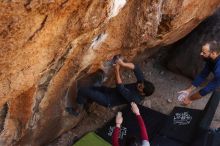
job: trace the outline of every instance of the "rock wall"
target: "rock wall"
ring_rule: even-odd
[[[154,0],[22,0],[0,0],[0,91],[0,102],[1,116],[4,120],[0,120],[2,129],[0,137],[0,145],[43,145],[57,137],[65,131],[77,125],[82,117],[76,118],[72,117],[64,112],[65,104],[65,94],[72,82],[103,67],[104,62],[116,54],[120,53],[130,60],[145,51],[149,57],[153,48],[173,43],[183,37],[195,28],[200,22],[213,13],[220,4],[220,0]]]
[[[219,42],[220,40],[220,9],[218,9],[216,13],[208,18],[204,21],[195,29],[188,35],[186,37],[174,44],[173,44],[169,47],[170,51],[168,51],[168,55],[165,60],[166,60],[166,63],[165,63],[169,70],[170,70],[179,74],[193,78],[200,72],[204,65],[204,61],[202,59],[200,55],[201,49],[204,44],[209,41],[215,40]]]

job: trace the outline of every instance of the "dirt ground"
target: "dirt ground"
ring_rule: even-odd
[[[182,76],[172,73],[162,66],[160,64],[157,58],[149,58],[140,64],[143,71],[146,79],[154,83],[156,90],[154,94],[150,97],[146,97],[143,103],[144,106],[149,107],[162,113],[169,114],[175,106],[181,106],[177,99],[178,94],[177,92],[186,88],[190,86],[191,80]],[[88,110],[82,121],[76,127],[65,133],[47,146],[70,146],[83,135],[90,131],[93,131],[98,128],[105,124],[109,119],[113,118],[119,108],[112,109],[108,109],[103,107],[96,104],[93,104]],[[210,95],[208,95],[202,99],[193,102],[189,107],[190,108],[199,109],[203,109],[208,100]],[[220,106],[219,106],[211,125],[212,128],[216,128],[220,127]],[[123,81],[127,83],[134,82],[135,80],[133,73],[131,71],[127,71],[123,73]]]

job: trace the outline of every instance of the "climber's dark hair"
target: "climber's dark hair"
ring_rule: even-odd
[[[152,83],[148,81],[144,80],[144,87],[143,91],[145,94],[145,96],[149,96],[153,94],[155,90],[155,88],[153,84],[154,83]]]

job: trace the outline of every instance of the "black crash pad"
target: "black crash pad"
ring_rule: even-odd
[[[220,128],[217,130],[210,130],[202,131],[200,129],[196,136],[195,138],[190,146],[220,146]]]
[[[165,122],[168,117],[168,116],[161,113],[145,107],[138,105],[139,109],[146,126],[149,137],[150,142],[156,134],[157,136],[157,134],[164,125]],[[123,122],[121,130],[120,140],[120,144],[123,145],[125,144],[125,141],[127,137],[134,135],[138,138],[140,138],[140,131],[138,123],[136,118],[132,111],[131,112],[130,106],[128,106],[122,110],[123,118]],[[114,118],[109,122],[102,128],[97,130],[96,133],[101,137],[110,143],[111,143],[112,138],[112,134],[115,126],[115,118]]]
[[[202,111],[200,110],[192,109],[181,107],[175,107],[171,113],[164,127],[161,131],[160,134],[164,136],[167,136],[168,138],[183,142],[184,143],[190,143],[195,136],[196,133],[198,129],[199,123],[201,119]]]
[[[189,146],[184,143],[183,142],[168,138],[169,137],[163,136],[158,135],[158,136],[155,137],[150,144],[152,146]]]

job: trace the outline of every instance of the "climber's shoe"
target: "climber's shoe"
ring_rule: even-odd
[[[66,112],[67,112],[72,115],[74,116],[78,116],[82,111],[83,109],[83,105],[77,104],[77,105],[75,108],[71,107],[67,107],[65,108]]]

